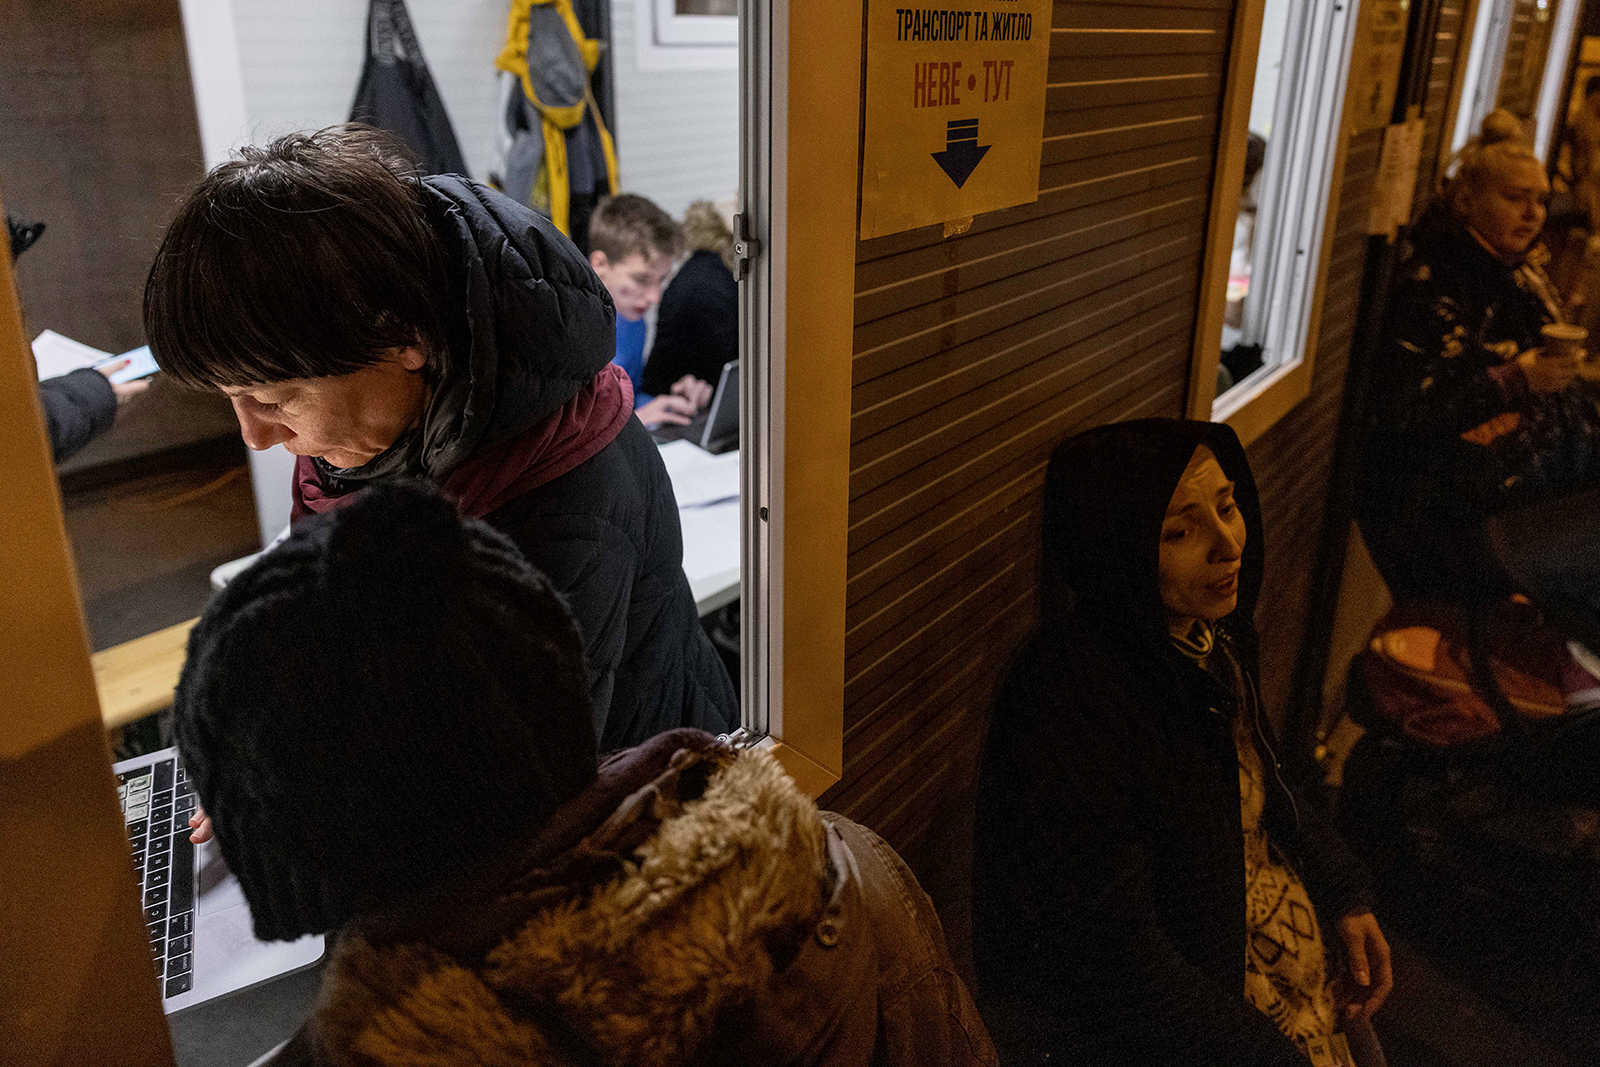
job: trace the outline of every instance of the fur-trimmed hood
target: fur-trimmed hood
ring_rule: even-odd
[[[343,932],[333,953],[316,1015],[279,1062],[398,1067],[451,1064],[581,1065],[598,1063],[666,1067],[695,1059],[724,1013],[751,1003],[796,956],[827,907],[837,878],[829,859],[829,831],[819,813],[768,754],[736,751],[697,731],[679,730],[634,750],[630,766],[607,774],[552,822],[501,887],[455,915],[454,904],[433,911],[442,917],[401,932],[380,921]],[[550,845],[575,835],[586,820],[591,830],[554,855]],[[599,811],[624,789],[627,794],[608,812]]]

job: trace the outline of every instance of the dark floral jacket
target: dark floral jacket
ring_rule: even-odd
[[[1541,345],[1540,328],[1563,317],[1561,303],[1542,268],[1542,248],[1514,268],[1490,254],[1460,222],[1441,211],[1429,211],[1412,232],[1389,302],[1375,366],[1362,485],[1362,527],[1384,576],[1410,593],[1458,595],[1478,564],[1463,565],[1481,521],[1489,515],[1562,496],[1600,480],[1600,410],[1582,380],[1551,395],[1532,392],[1516,360],[1518,353]]]

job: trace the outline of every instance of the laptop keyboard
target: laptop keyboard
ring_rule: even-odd
[[[194,854],[188,821],[196,802],[182,766],[174,759],[168,758],[119,775],[118,790],[146,918],[153,964],[167,998],[189,991],[193,986]]]

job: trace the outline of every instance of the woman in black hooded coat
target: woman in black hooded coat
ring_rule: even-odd
[[[998,694],[980,777],[974,887],[974,938],[982,1006],[1005,1063],[1295,1065],[1321,1061],[1314,1029],[1331,1029],[1334,993],[1340,1021],[1363,1023],[1389,990],[1387,948],[1372,917],[1360,864],[1283,782],[1255,685],[1257,642],[1251,619],[1260,587],[1263,555],[1258,499],[1244,453],[1231,429],[1211,423],[1150,420],[1104,426],[1064,442],[1053,454],[1046,480],[1039,627],[1026,643]],[[1184,535],[1202,547],[1201,593],[1222,607],[1184,610],[1168,587],[1169,552]],[[1299,1002],[1267,976],[1280,956],[1310,970],[1322,1006]],[[1329,982],[1336,939],[1349,955],[1356,982],[1341,991]],[[1194,496],[1196,472],[1209,454],[1216,487]],[[1245,870],[1251,841],[1276,881]],[[1323,957],[1317,921],[1329,932]]]

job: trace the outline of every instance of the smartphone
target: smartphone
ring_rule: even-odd
[[[95,365],[96,369],[125,360],[129,361],[127,366],[109,376],[109,381],[115,385],[153,376],[159,369],[148,344],[116,356]]]

